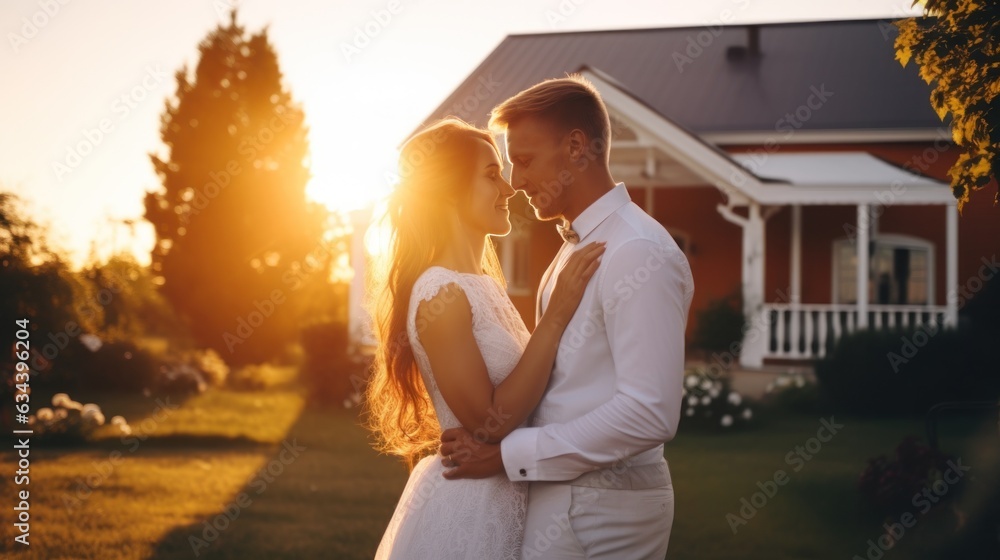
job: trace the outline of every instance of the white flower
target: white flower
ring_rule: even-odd
[[[700,386],[702,390],[708,391],[712,386],[712,382],[710,380],[706,379],[702,381]]]
[[[78,337],[79,341],[92,352],[95,352],[99,350],[103,344],[100,338],[95,335],[87,333],[83,333]]]
[[[685,413],[687,417],[688,416],[693,416],[695,412],[693,408],[688,408]]]
[[[799,388],[805,387],[806,383],[805,379],[801,376],[797,376],[795,381],[795,385]]]
[[[709,393],[708,393],[710,397],[715,398],[719,396],[720,392],[718,388],[714,387],[712,387],[709,391]]]
[[[735,392],[730,392],[727,398],[728,402],[735,406],[739,406],[742,402],[742,398],[740,394],[734,391]]]
[[[54,414],[55,420],[62,420],[68,417],[68,413],[66,409],[62,408],[61,408],[54,410]]]
[[[69,400],[62,403],[62,407],[66,409],[70,409],[80,411],[82,412],[83,408],[83,404],[77,401],[73,400]]]
[[[110,423],[117,426],[120,425],[127,425],[127,423],[123,416],[117,415],[113,417],[112,416]]]
[[[695,388],[698,384],[698,379],[696,376],[692,375],[688,375],[685,380],[685,383],[687,387]]]
[[[705,405],[709,405],[711,402],[711,397],[707,395],[706,395],[701,398],[701,404]]]
[[[790,385],[791,381],[788,377],[784,376],[780,376],[774,381],[777,386],[782,388],[786,387]]]
[[[749,408],[745,408],[741,414],[742,418],[746,420],[750,420],[751,419],[753,414],[751,409]]]
[[[693,395],[687,398],[689,399],[687,400],[689,407],[696,407],[699,401],[698,397]]]
[[[39,421],[46,422],[51,421],[54,417],[53,410],[49,408],[42,408],[37,411],[36,416]]]
[[[92,427],[101,426],[105,423],[105,418],[102,413],[91,410],[86,414],[82,415],[82,420],[85,426]]]
[[[56,407],[60,406],[65,402],[71,401],[67,393],[58,393],[52,396],[52,406]]]
[[[722,416],[720,420],[720,424],[724,427],[728,427],[732,425],[733,421],[733,420],[732,416],[727,414],[727,415]]]
[[[84,407],[84,409],[81,414],[84,421],[100,426],[104,424],[105,418],[103,414],[96,405],[89,404]]]

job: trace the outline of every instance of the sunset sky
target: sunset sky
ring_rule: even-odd
[[[363,206],[388,188],[385,177],[393,169],[396,146],[454,89],[507,34],[519,33],[803,20],[896,17],[918,13],[908,0],[844,0],[817,3],[798,0],[609,1],[591,0],[512,0],[502,3],[434,0],[354,1],[287,0],[283,1],[181,0],[165,2],[94,0],[5,0],[0,6],[0,25],[5,39],[0,54],[0,190],[12,190],[26,199],[30,214],[51,227],[54,245],[69,252],[76,264],[83,262],[94,242],[101,257],[116,249],[132,249],[144,264],[153,241],[152,228],[141,219],[143,192],[159,185],[146,154],[162,149],[157,128],[165,99],[175,91],[174,71],[197,62],[197,43],[218,24],[227,20],[230,5],[240,5],[239,20],[251,33],[267,25],[292,97],[303,105],[310,131],[313,177],[308,193],[331,208],[351,209]],[[95,144],[94,150],[77,161],[67,151],[82,142]],[[366,43],[357,34],[366,27],[378,30]],[[134,220],[134,233],[122,221]],[[728,10],[733,16],[724,22],[720,19]]]

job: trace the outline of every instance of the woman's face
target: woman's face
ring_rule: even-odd
[[[501,161],[497,153],[489,143],[481,139],[476,139],[476,158],[466,211],[459,214],[462,221],[471,231],[488,235],[507,235],[511,229],[508,204],[509,200],[515,193],[512,186],[503,178]]]

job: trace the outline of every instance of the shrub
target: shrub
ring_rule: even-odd
[[[312,325],[302,330],[302,343],[306,358],[302,373],[312,402],[325,404],[340,403],[349,408],[360,402],[360,390],[367,377],[367,363],[352,360],[348,352],[348,325],[341,321],[331,321]]]
[[[229,373],[229,367],[215,351],[210,349],[178,352],[164,355],[154,353],[130,340],[103,341],[95,335],[86,334],[79,336],[76,343],[84,349],[75,354],[71,366],[74,370],[69,387],[101,391],[135,393],[141,392],[182,393],[202,392],[208,387],[223,384]]]
[[[702,369],[692,369],[685,373],[681,414],[681,423],[683,427],[697,426],[715,429],[729,429],[747,424],[753,416],[753,410],[744,403],[743,396],[730,388],[730,382],[727,377],[719,376]]]
[[[212,349],[204,349],[190,352],[186,354],[184,360],[197,370],[207,384],[213,386],[220,386],[224,384],[230,372],[230,368],[217,352]]]
[[[126,340],[103,342],[92,335],[83,335],[82,340],[87,349],[79,354],[72,367],[76,370],[76,387],[99,391],[136,393],[155,387],[161,362],[149,352],[141,348],[131,341]]]
[[[863,414],[923,414],[934,404],[943,401],[997,399],[1000,395],[1000,376],[995,365],[999,356],[996,334],[988,331],[943,329],[935,325],[926,325],[915,329],[884,331],[863,330],[843,337],[829,355],[816,363],[815,369],[822,393],[838,409]]]
[[[186,394],[203,392],[210,386],[220,386],[225,382],[229,374],[229,367],[213,349],[205,349],[180,353],[161,366],[156,381],[156,389],[160,392]]]
[[[762,403],[770,407],[790,412],[803,413],[815,413],[821,409],[819,389],[817,383],[800,372],[788,371],[782,373],[773,381],[767,385]]]
[[[708,353],[716,353],[731,352],[734,344],[742,342],[745,320],[742,310],[741,298],[737,295],[733,295],[712,301],[701,311],[697,315],[696,328],[693,334],[692,346]]]
[[[73,400],[65,393],[57,393],[52,398],[52,408],[40,408],[29,419],[28,425],[33,429],[33,437],[48,443],[79,443],[84,441],[99,427],[105,425],[106,419],[99,406],[93,403],[83,404]],[[120,435],[128,435],[132,430],[123,417],[116,416],[111,418],[109,423],[116,428]]]
[[[232,371],[227,380],[227,385],[233,389],[243,391],[261,391],[287,384],[294,380],[295,367],[278,365],[271,363],[263,363],[243,366]]]
[[[953,457],[920,442],[918,438],[909,436],[898,445],[893,460],[882,456],[871,459],[859,478],[858,487],[864,501],[878,512],[896,521],[902,513],[915,511],[914,497],[941,480],[945,472],[952,468],[950,462],[955,461]],[[943,500],[935,499],[934,504],[944,503],[954,498],[965,479],[962,477],[947,490]]]

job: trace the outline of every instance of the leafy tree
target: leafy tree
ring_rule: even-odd
[[[914,5],[923,1],[925,9],[924,17],[906,19],[896,22],[899,32],[895,42],[896,57],[904,67],[912,58],[919,67],[920,76],[928,83],[936,82],[930,98],[931,104],[942,121],[949,112],[952,116],[951,127],[954,141],[963,151],[949,171],[952,187],[960,209],[969,201],[971,192],[987,186],[1000,168],[1000,3],[992,1],[982,2],[971,0],[915,0]],[[1000,188],[993,203],[1000,201]]]
[[[46,228],[27,218],[16,195],[0,191],[0,294],[0,315],[8,321],[7,332],[11,334],[0,357],[0,371],[13,372],[16,360],[13,333],[15,320],[27,319],[30,334],[28,363],[31,368],[31,385],[35,387],[63,382],[73,376],[73,366],[81,355],[81,347],[77,339],[78,334],[96,332],[103,317],[101,308],[82,314],[80,303],[92,298],[93,293],[46,242]],[[14,387],[14,375],[0,377],[0,397],[6,402]]]
[[[102,336],[108,339],[132,339],[145,336],[158,336],[170,339],[174,344],[185,341],[187,332],[159,291],[149,268],[139,264],[131,254],[123,253],[111,257],[103,263],[92,263],[80,272],[81,280],[89,284],[95,295],[93,300],[77,307],[86,312],[99,307],[104,318],[101,328]]]
[[[298,317],[308,306],[298,271],[308,262],[311,283],[327,281],[334,251],[323,235],[329,216],[322,206],[306,200],[308,141],[303,112],[283,87],[277,56],[264,30],[248,36],[232,11],[230,23],[212,30],[199,46],[200,58],[192,76],[186,67],[176,73],[176,97],[168,101],[161,123],[161,138],[170,155],[150,155],[163,187],[145,196],[145,218],[153,224],[158,239],[152,251],[152,267],[165,297],[188,322],[197,345],[216,349],[230,363],[258,362],[272,357],[297,336]]]
[[[77,304],[91,295],[91,291],[71,270],[59,254],[48,246],[46,240],[46,229],[27,217],[16,195],[0,191],[0,291],[4,297],[0,299],[0,316],[11,318],[28,318],[41,334],[66,330],[67,324],[72,322],[86,332],[95,332],[103,318],[99,311],[89,314],[81,314]]]

